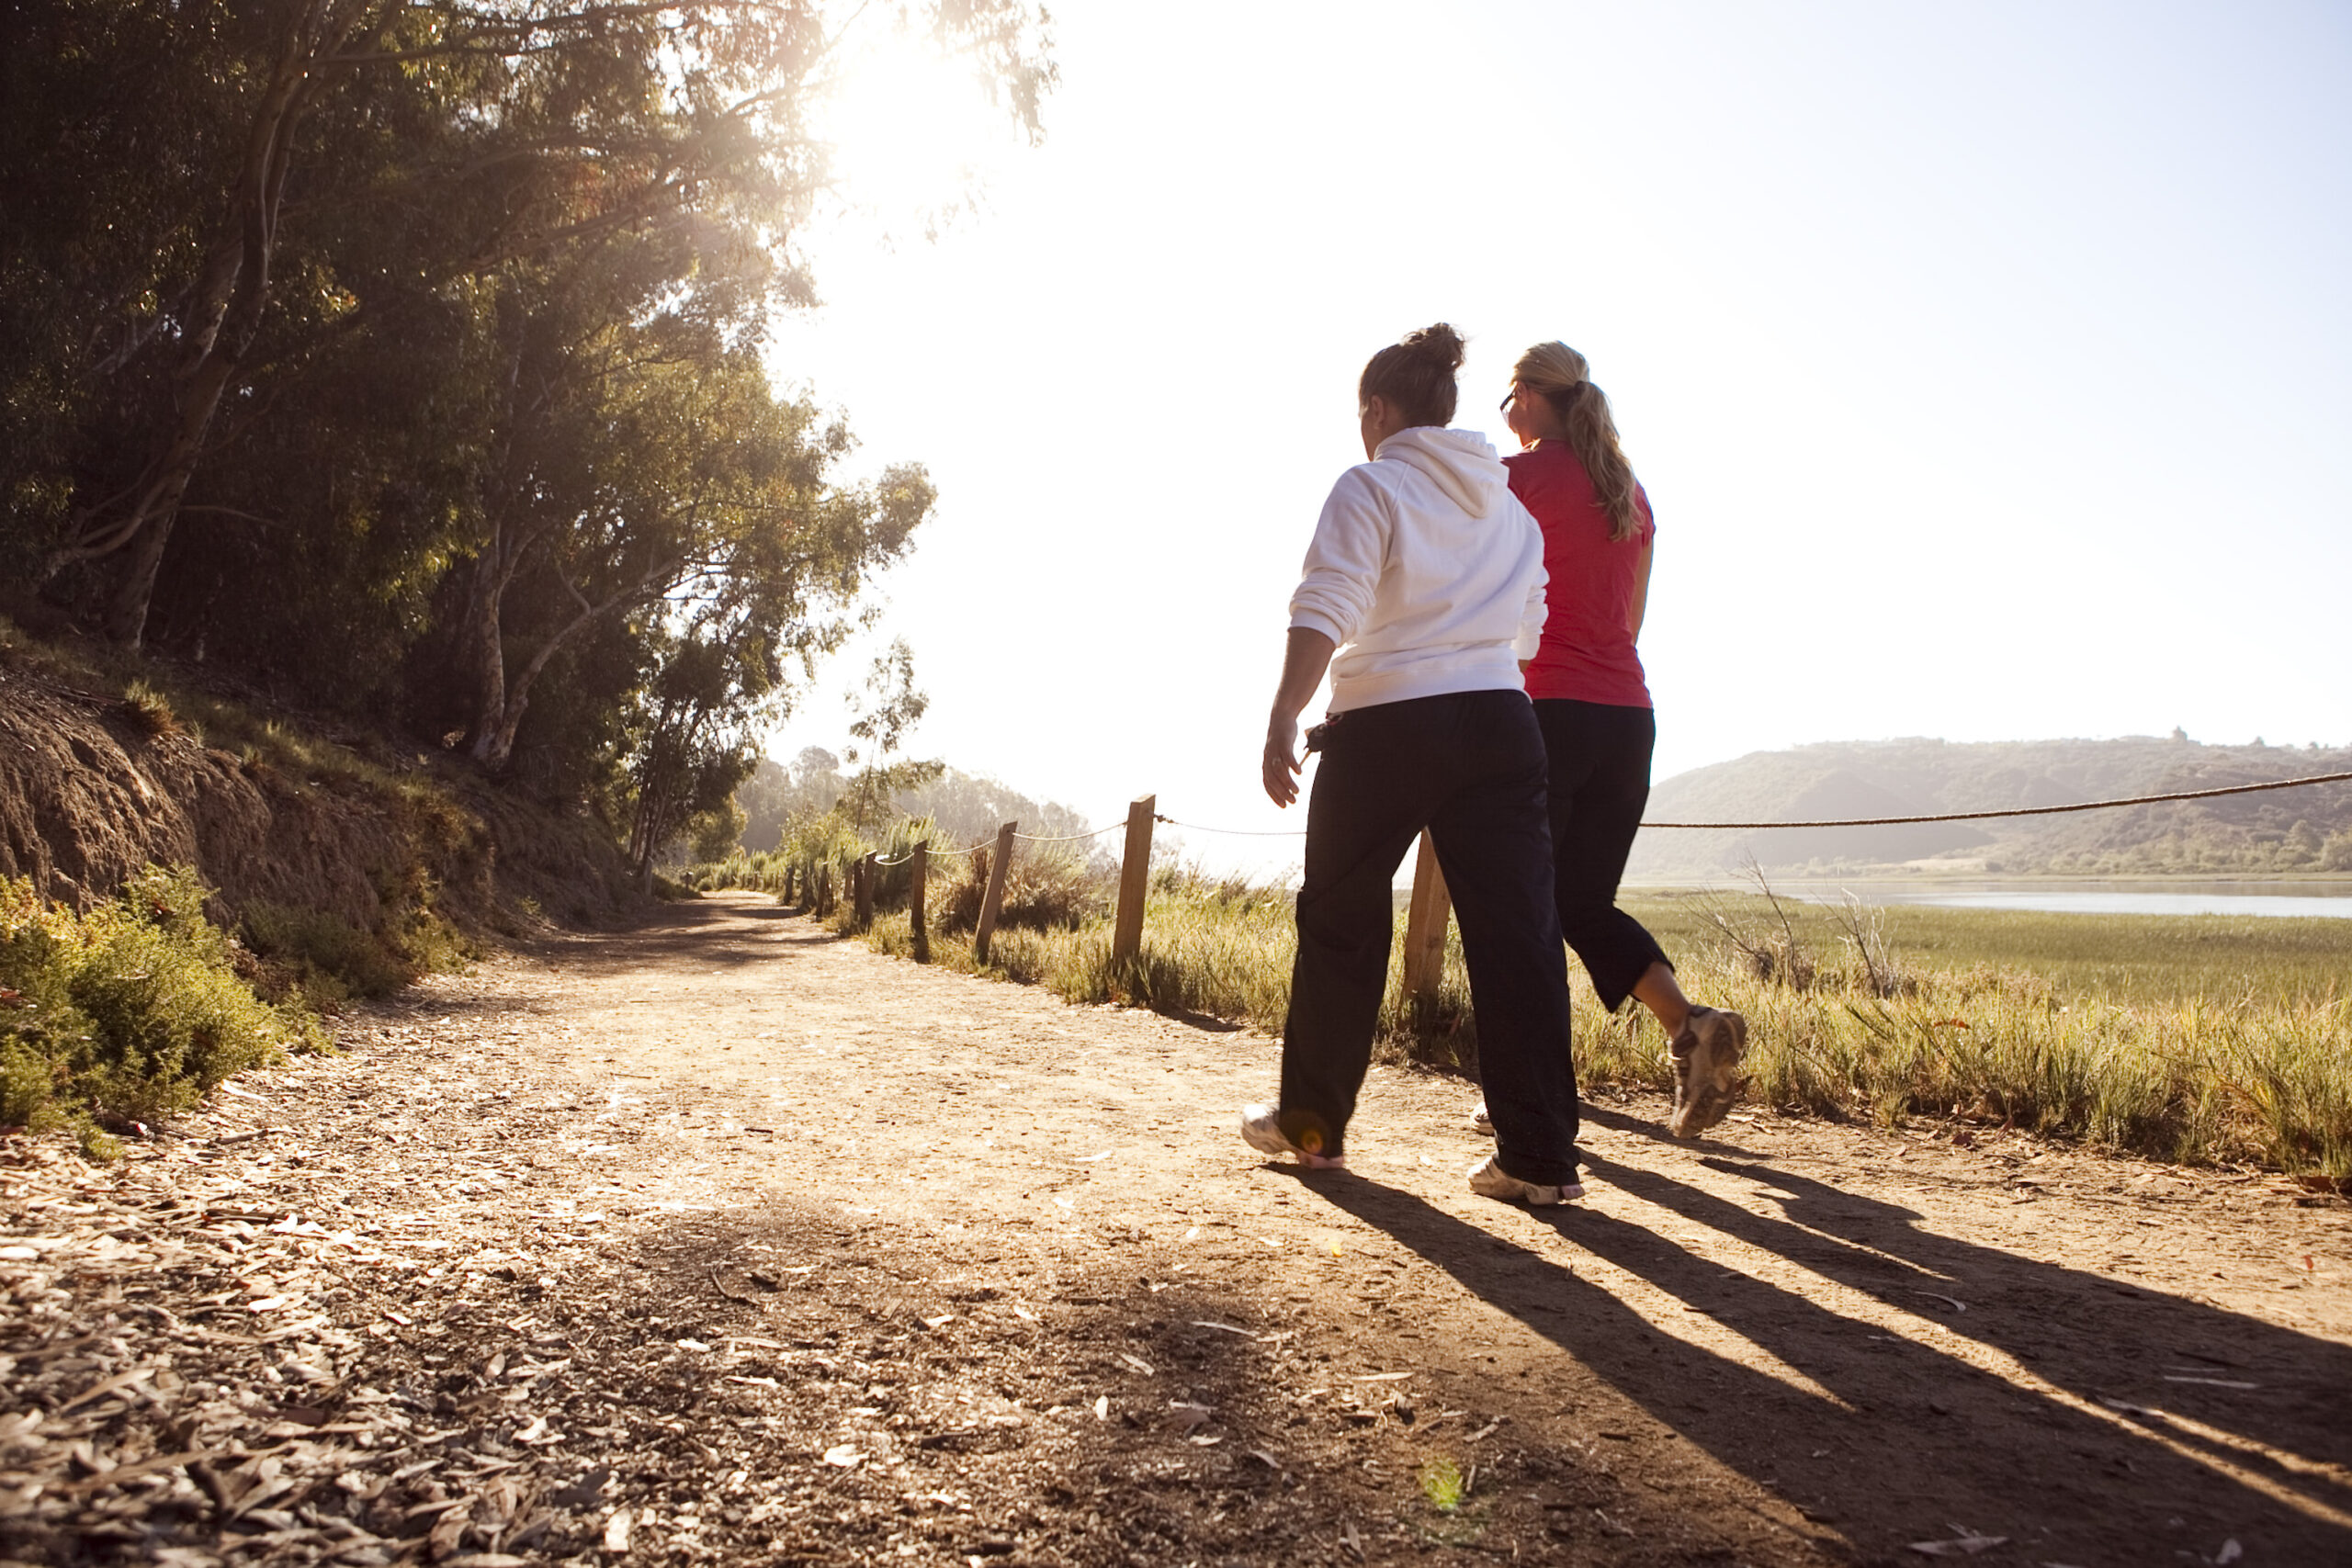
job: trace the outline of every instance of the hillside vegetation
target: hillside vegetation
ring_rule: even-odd
[[[113,1136],[168,1112],[184,1111],[238,1071],[282,1058],[287,1050],[323,1051],[327,1041],[299,997],[276,1006],[255,993],[253,958],[206,916],[207,891],[189,872],[150,870],[130,880],[118,898],[85,914],[43,903],[26,880],[0,880],[0,1128],[74,1125],[85,1152],[102,1157],[116,1152]]]
[[[86,644],[37,642],[0,619],[0,1131],[72,1125],[91,1155],[112,1154],[116,1137],[187,1109],[232,1074],[295,1051],[327,1048],[323,1023],[354,998],[385,995],[425,970],[459,968],[494,934],[517,934],[547,916],[586,926],[622,923],[645,908],[609,819],[548,807],[484,779],[469,764],[234,697],[180,666]]]
[[[1628,876],[1663,880],[1719,875],[1754,862],[1782,873],[1939,872],[1991,874],[2267,875],[2352,871],[2352,783],[2245,795],[2030,818],[1871,828],[1736,831],[1646,830],[1636,840]],[[1653,821],[1761,821],[1925,815],[2055,805],[2223,786],[2352,770],[2352,749],[2205,745],[2176,734],[2175,738],[1964,743],[1919,739],[1819,744],[1750,755],[1676,775],[1654,787],[1646,815]]]
[[[183,667],[86,643],[35,641],[0,618],[0,879],[23,878],[40,898],[88,913],[153,864],[187,866],[212,890],[215,916],[231,924],[272,908],[315,929],[323,921],[403,953],[427,954],[541,913],[579,925],[615,924],[636,904],[614,819],[487,780],[468,763],[353,724],[337,725],[231,694]]]

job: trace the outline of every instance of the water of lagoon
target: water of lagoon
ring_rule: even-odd
[[[1775,890],[1812,903],[1840,903],[1849,891],[1864,904],[2003,909],[2077,914],[2352,918],[2352,882],[2141,882],[2091,879],[2065,884],[1972,880],[1948,883],[1868,881],[1776,885]]]

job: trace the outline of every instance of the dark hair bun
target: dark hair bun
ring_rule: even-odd
[[[1459,370],[1466,360],[1466,344],[1461,333],[1449,323],[1440,322],[1408,333],[1402,341],[1404,346],[1438,364],[1449,374]]]
[[[1358,381],[1358,405],[1363,408],[1375,396],[1385,398],[1408,425],[1445,425],[1453,418],[1457,400],[1456,373],[1466,359],[1464,339],[1452,325],[1441,322],[1411,333],[1373,355]]]

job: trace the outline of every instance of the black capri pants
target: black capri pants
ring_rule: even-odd
[[[1522,1180],[1545,1184],[1576,1182],[1577,1117],[1566,960],[1552,895],[1544,744],[1528,697],[1513,689],[1439,695],[1349,710],[1329,725],[1310,796],[1304,878],[1296,903],[1297,949],[1283,1046],[1280,1111],[1284,1133],[1302,1146],[1339,1156],[1366,1070],[1386,978],[1394,918],[1392,882],[1405,853],[1426,826],[1454,903],[1477,1021],[1479,1066],[1502,1169]]]
[[[1603,1007],[1615,1012],[1653,964],[1673,965],[1645,927],[1614,906],[1619,886],[1647,799],[1656,732],[1655,713],[1650,707],[1604,705],[1568,699],[1539,699],[1532,703],[1547,755],[1555,901],[1562,934],[1586,968]]]

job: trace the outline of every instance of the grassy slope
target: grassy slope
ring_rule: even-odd
[[[0,876],[28,875],[44,897],[100,903],[148,863],[192,863],[219,892],[214,913],[245,917],[259,905],[335,919],[406,949],[431,934],[432,916],[472,939],[512,933],[537,914],[583,927],[621,923],[644,907],[609,828],[577,808],[542,803],[394,732],[274,707],[255,694],[221,687],[212,672],[64,636],[35,637],[0,615]]]

